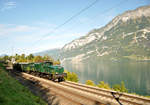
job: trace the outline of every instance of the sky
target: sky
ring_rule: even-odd
[[[0,55],[3,54],[13,55],[17,53],[18,54],[27,54],[34,53],[50,49],[57,48],[62,48],[66,44],[73,40],[86,35],[90,31],[96,28],[99,28],[106,25],[109,22],[116,16],[128,10],[132,10],[138,7],[146,5],[150,5],[150,0],[97,0],[95,4],[86,9],[85,8],[92,4],[95,0],[0,0]],[[70,19],[68,22],[63,25],[62,24],[68,20]],[[72,19],[69,18],[74,17]]]

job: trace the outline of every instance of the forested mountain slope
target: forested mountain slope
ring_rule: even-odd
[[[150,59],[150,6],[144,6],[131,11],[128,11],[122,14],[117,16],[110,22],[105,26],[101,28],[93,30],[86,35],[67,44],[61,49],[61,54],[62,58],[68,58],[72,60],[82,61],[86,59],[93,58],[93,57],[105,59],[119,59],[124,58],[128,59],[145,60]]]

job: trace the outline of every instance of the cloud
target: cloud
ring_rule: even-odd
[[[11,29],[12,32],[24,32],[36,30],[38,28],[34,27],[25,25],[18,25],[20,26],[16,26],[16,27]]]
[[[41,40],[48,40],[52,39],[57,40],[62,40],[60,39],[64,40],[69,39],[69,40],[73,38],[74,39],[78,38],[86,34],[80,33],[63,33],[61,34],[55,35],[51,35],[44,38]]]
[[[10,1],[9,2],[5,2],[0,10],[0,11],[4,12],[3,11],[11,9],[16,8],[16,2]]]
[[[43,25],[24,25],[6,24],[0,24],[0,37],[1,45],[5,45],[6,48],[11,46],[10,45],[16,46],[15,47],[16,50],[13,50],[17,53],[28,53],[37,52],[49,49],[56,48],[60,48],[64,45],[72,40],[73,40],[82,36],[82,35],[86,35],[84,33],[80,33],[65,29],[61,28],[61,29],[54,31],[56,32],[51,33],[51,29],[52,31],[54,29],[53,25],[52,25],[48,27],[43,27]],[[0,48],[5,48],[2,46],[0,46]],[[47,36],[44,36],[45,35]]]
[[[36,28],[38,27],[34,27],[26,25],[16,25],[18,26],[11,24],[0,24],[0,36],[4,36],[9,35],[16,33],[26,32],[30,32],[38,29]]]
[[[5,5],[8,6],[16,6],[16,2],[6,2]]]

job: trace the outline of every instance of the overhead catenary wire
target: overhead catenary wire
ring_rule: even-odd
[[[64,25],[66,24],[79,15],[86,10],[92,6],[99,1],[97,0],[95,1],[90,5],[86,7],[74,15],[68,19],[63,23],[56,27],[51,31],[47,34],[43,36],[43,38],[41,38],[37,41],[43,40],[42,39],[47,36],[51,33],[51,34],[55,32],[54,31],[60,28]],[[119,6],[125,2],[129,1],[127,0],[123,0],[121,1],[109,8],[105,10],[104,10],[97,15],[93,16],[91,20],[93,21],[89,23],[90,22],[86,22],[86,24],[91,24],[95,21],[94,17],[95,18],[106,13]],[[71,30],[74,26],[70,28]],[[82,22],[82,24],[83,24],[83,23]],[[75,26],[76,26],[76,25],[75,24]]]
[[[91,18],[91,22],[81,23],[79,20],[78,22],[82,24],[91,24],[95,22],[95,18],[99,16],[103,15],[109,12],[110,11],[111,11],[115,8],[119,6],[125,2],[129,1],[127,0],[123,0],[119,2],[111,7],[104,10]],[[74,25],[68,29],[67,28],[67,32],[71,31],[71,29],[72,29],[77,25],[79,24],[76,24]],[[66,30],[63,30],[64,33]]]
[[[62,27],[66,24],[73,20],[75,18],[88,9],[97,3],[99,0],[96,0],[84,8],[80,10],[80,11],[73,15],[61,24],[57,26],[46,34],[44,35],[40,38],[34,42],[33,43],[32,45],[34,46],[39,43],[40,43],[40,41],[44,39],[46,37],[53,34],[56,30],[61,28]],[[95,20],[96,19],[93,19],[100,15],[102,15],[108,12],[122,4],[124,4],[122,3],[126,0],[121,0],[123,1],[119,2],[111,7],[101,12],[97,15],[93,16],[92,20],[92,24]],[[86,24],[90,24],[88,21]]]
[[[42,40],[48,36],[53,34],[53,32],[54,34],[56,30],[61,28],[62,27],[66,24],[68,23],[75,18],[80,15],[80,14],[88,9],[97,3],[99,0],[96,0],[84,8],[80,10],[80,11],[73,15],[61,24],[57,26],[46,34],[44,35],[40,38],[34,42],[33,43],[32,45],[34,46],[39,43],[42,41],[40,40]],[[114,5],[111,7],[105,10],[100,13],[97,15],[92,18],[94,18],[98,16],[99,16],[99,14],[102,15],[104,13],[108,13],[106,12],[110,11],[120,5],[123,4],[123,3],[125,0],[122,0],[122,1],[118,3],[115,5]],[[126,0],[127,1],[129,0]],[[94,19],[93,20],[94,22]]]
[[[54,30],[59,28],[66,24],[79,15],[83,12],[90,8],[91,7],[99,1],[100,0],[95,0],[93,3],[84,8],[80,11],[72,16],[63,23],[59,25],[55,28],[54,29]]]
[[[99,0],[96,0],[84,8],[80,10],[80,11],[73,15],[61,24],[57,26],[47,34],[43,35],[40,39],[35,42],[36,43],[42,40],[42,39],[50,34],[51,34],[56,30],[60,28],[72,20],[76,17],[80,15],[80,14],[88,9],[97,3]]]
[[[119,6],[125,2],[129,1],[127,0],[123,0],[118,3],[109,8],[105,10],[104,10],[91,18],[91,21],[84,23],[81,24],[90,24],[90,25],[95,22],[96,19],[94,18],[96,18],[107,13],[111,11],[115,8]],[[74,26],[70,28],[70,29],[74,29],[72,28],[77,25],[74,25]],[[78,20],[78,22],[79,22],[79,21]]]

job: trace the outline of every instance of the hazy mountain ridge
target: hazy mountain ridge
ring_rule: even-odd
[[[41,56],[48,55],[57,60],[58,59],[60,59],[60,49],[58,48],[54,49],[51,49],[44,51],[33,54],[36,55],[40,55]]]
[[[6,54],[1,54],[0,57],[8,56]]]

